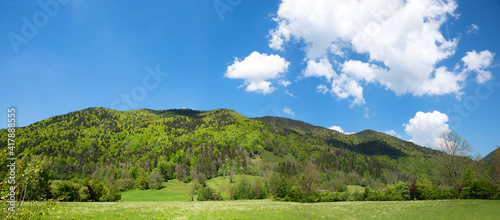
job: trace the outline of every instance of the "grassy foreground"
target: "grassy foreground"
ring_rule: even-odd
[[[278,202],[270,200],[253,200],[251,201],[190,202],[129,202],[107,203],[60,203],[57,208],[50,213],[47,219],[497,219],[500,214],[500,200],[452,200],[430,201],[378,202],[345,202],[308,204],[284,202]]]

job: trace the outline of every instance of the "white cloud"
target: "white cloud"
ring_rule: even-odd
[[[401,138],[401,134],[400,136],[396,131],[392,130],[385,130],[383,133],[396,137]]]
[[[344,130],[339,126],[335,126],[335,125],[329,128],[329,129],[337,131],[341,133],[344,133]]]
[[[479,28],[479,26],[475,24],[471,24],[468,28],[467,32],[465,33],[470,34],[472,33],[473,34],[478,34]]]
[[[324,77],[330,82],[331,80],[336,74],[331,63],[330,62],[327,58],[323,58],[318,61],[318,62],[311,60],[307,61],[307,66],[303,74],[306,77],[313,77],[311,76],[318,77]]]
[[[295,96],[290,92],[287,90],[285,90],[285,94],[289,95],[291,97],[296,98],[296,96]]]
[[[479,52],[478,54],[475,50],[473,51],[465,53],[467,54],[461,59],[464,63],[465,67],[465,71],[472,72],[476,72],[477,74],[476,81],[481,84],[491,79],[493,74],[489,71],[485,71],[486,68],[490,67],[493,62],[494,54],[487,50]]]
[[[439,143],[440,135],[444,132],[449,131],[449,126],[447,123],[449,119],[447,115],[442,113],[438,111],[423,113],[425,112],[417,112],[414,118],[410,119],[408,124],[404,124],[405,130],[408,136],[412,137],[410,141],[422,146],[431,147],[435,147]]]
[[[290,108],[286,106],[285,106],[282,111],[286,114],[293,116],[295,116],[295,112]]]
[[[331,92],[341,99],[346,99],[353,96],[353,100],[351,102],[351,107],[357,105],[361,105],[365,104],[365,101],[363,97],[363,89],[359,84],[359,83],[351,78],[344,74],[341,74],[340,76],[333,80],[332,85]]]
[[[368,107],[365,107],[364,111],[365,109],[364,117],[368,119],[376,115],[372,112],[370,110]]]
[[[459,72],[450,72],[438,63],[443,60],[453,56],[459,39],[445,39],[440,30],[443,23],[450,17],[457,17],[454,13],[457,7],[455,0],[421,0],[417,1],[387,0],[351,0],[282,0],[275,20],[279,25],[270,32],[269,47],[279,50],[284,50],[286,42],[305,42],[307,66],[303,74],[305,76],[325,77],[328,82],[332,82],[331,93],[341,99],[351,98],[352,105],[360,105],[365,103],[362,91],[362,83],[373,82],[379,83],[396,94],[431,95],[460,94],[466,75]],[[368,54],[368,60],[364,62],[359,60],[349,59],[340,62],[336,62],[341,72],[336,73],[331,61],[331,53],[342,57],[345,47],[353,52],[363,56]]]
[[[279,84],[285,86],[283,87],[287,87],[292,83],[289,81],[285,80],[281,80],[279,83]]]
[[[339,126],[335,126],[335,125],[331,127],[328,129],[333,130],[338,131],[338,132],[349,135],[354,134],[354,132],[346,132]]]
[[[322,84],[318,85],[316,89],[318,90],[315,90],[319,93],[325,94],[327,94],[325,93],[329,91],[328,87]]]
[[[233,79],[242,79],[246,82],[242,86],[247,86],[245,91],[252,92],[256,92],[266,94],[273,92],[276,88],[271,86],[273,84],[268,80],[280,78],[288,69],[290,63],[278,55],[273,55],[261,54],[257,52],[254,52],[242,60],[236,58],[232,65],[228,66],[225,75],[225,77]]]

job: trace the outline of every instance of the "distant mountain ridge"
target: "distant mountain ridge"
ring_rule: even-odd
[[[485,162],[490,163],[493,161],[494,156],[497,151],[500,151],[500,148],[498,148],[494,150],[488,154],[488,155],[481,159],[481,161]]]

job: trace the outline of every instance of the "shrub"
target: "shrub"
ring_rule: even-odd
[[[59,198],[59,197],[63,196],[63,201],[78,201],[79,199],[79,191],[81,187],[81,186],[72,182],[68,181],[63,181],[57,185],[54,191],[54,194],[55,198]]]
[[[338,196],[339,200],[337,201],[347,201],[349,199],[350,193],[348,192],[341,192],[343,193],[339,193]]]
[[[91,196],[90,195],[89,188],[85,186],[82,186],[79,191],[79,195],[80,201],[87,201],[89,200]]]
[[[147,178],[147,182],[149,187],[155,189],[161,189],[162,185],[163,181],[164,183],[164,178],[162,174],[161,173],[157,171],[153,171]]]
[[[348,201],[363,201],[363,193],[359,192],[360,191],[356,191],[352,193],[351,193],[348,199]]]
[[[441,199],[457,199],[459,197],[457,192],[455,188],[453,187],[446,187],[441,189]]]
[[[268,192],[264,184],[260,183],[262,182],[258,180],[256,180],[252,186],[253,190],[254,198],[257,199],[264,199],[268,197]]]
[[[198,195],[197,200],[200,201],[218,200],[222,200],[222,199],[219,192],[217,192],[211,188],[207,186],[208,187],[204,187],[198,190]]]
[[[410,190],[411,184],[409,182],[405,182],[399,181],[394,185],[395,188],[401,195],[402,200],[409,200],[411,199],[411,195]]]
[[[96,180],[91,180],[90,179],[89,184],[92,190],[93,194],[91,194],[91,198],[90,199],[94,201],[97,201],[105,194],[104,187],[101,182],[100,182]]]
[[[382,200],[389,201],[402,201],[403,199],[402,192],[399,190],[393,185],[387,187],[385,192],[382,197]]]
[[[237,200],[248,199],[253,199],[254,197],[254,195],[251,184],[249,183],[244,179],[242,179],[242,181],[234,188],[234,192],[231,196],[231,199]]]
[[[144,176],[142,175],[140,175],[135,181],[135,187],[138,189],[145,190],[149,188],[148,186],[148,182]]]
[[[481,180],[477,181],[473,181],[471,185],[469,186],[464,187],[462,193],[462,197],[466,199],[486,199],[492,197],[493,191],[492,185],[487,181],[485,180]]]
[[[129,190],[134,188],[134,180],[130,178],[127,178],[123,179],[119,179],[116,181],[120,190],[120,191],[124,191]]]
[[[319,193],[320,197],[320,202],[332,202],[335,200],[331,199],[330,201],[329,197],[331,193],[327,192],[329,191],[326,191]]]
[[[431,181],[425,176],[424,176],[416,182],[415,197],[420,200],[433,200],[438,199],[441,197],[441,193],[439,188],[437,186],[433,185]]]
[[[100,199],[100,201],[111,202],[117,201],[121,199],[121,194],[119,188],[117,184],[112,184],[114,185],[110,185],[109,188],[105,187],[104,189],[105,193]]]
[[[368,201],[380,201],[381,199],[381,193],[377,190],[369,190],[369,191],[366,196],[365,200]],[[365,194],[366,192],[366,187],[365,189]]]

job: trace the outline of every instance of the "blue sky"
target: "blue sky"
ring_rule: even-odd
[[[155,109],[190,108],[200,110],[229,108],[249,117],[272,115],[290,118],[349,133],[370,129],[391,134],[432,148],[438,134],[451,128],[470,142],[474,150],[484,156],[500,144],[500,91],[499,70],[500,2],[495,0],[473,1],[424,0],[419,3],[396,0],[362,1],[333,0],[328,1],[280,0],[150,1],[42,0],[37,1],[5,1],[0,4],[0,49],[1,109],[17,106],[19,127],[53,116],[95,106],[122,110],[145,108]]]

